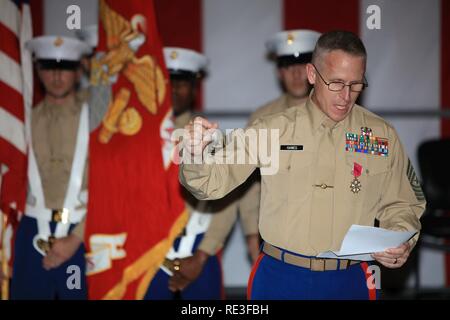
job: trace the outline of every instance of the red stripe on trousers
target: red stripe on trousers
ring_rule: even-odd
[[[372,273],[368,273],[367,271],[368,267],[368,263],[367,262],[363,262],[360,264],[363,271],[365,275],[366,279],[366,283],[367,283],[369,278],[371,277]],[[369,300],[376,300],[376,288],[370,289],[369,287],[368,290]]]
[[[260,262],[265,255],[264,253],[260,253],[260,254],[252,269],[251,274],[250,273],[247,289],[247,300],[249,300],[251,299],[252,287],[254,277],[259,266]]]
[[[0,24],[0,50],[10,58],[14,60],[16,63],[20,64],[20,57],[19,42],[18,38],[11,30],[1,23]]]
[[[285,30],[302,28],[315,30],[321,32],[325,32],[338,29],[350,31],[359,34],[359,0],[348,0],[344,1],[326,0],[317,1],[303,0],[284,0],[284,26]]]
[[[226,296],[224,282],[224,277],[222,264],[223,250],[224,249],[220,249],[216,254],[219,264],[220,271],[221,275],[221,299],[224,300],[226,299]]]
[[[202,4],[202,0],[173,0],[169,1],[165,0],[155,0],[154,2],[159,31],[161,36],[162,42],[165,47],[169,46],[186,48],[201,52],[203,51],[203,35],[202,31],[203,27],[202,20],[203,11]],[[198,94],[196,100],[196,110],[202,110],[203,101],[202,86],[200,85]]]

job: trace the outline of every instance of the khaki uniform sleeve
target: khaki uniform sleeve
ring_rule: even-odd
[[[198,249],[203,251],[211,255],[215,255],[223,247],[226,240],[237,218],[237,206],[236,202],[232,202],[231,204],[227,206],[219,212],[213,213],[210,225],[203,239],[198,248]]]
[[[86,215],[75,227],[72,231],[71,233],[74,234],[80,238],[84,243],[85,227],[85,223]]]
[[[393,230],[406,231],[419,231],[421,227],[420,220],[419,220],[425,209],[426,202],[416,174],[408,157],[394,130],[392,145],[389,156],[391,157],[390,170],[387,175],[386,182],[384,185],[384,192],[380,200],[380,207],[379,214],[377,218],[380,222],[380,227]],[[412,247],[413,247],[417,241],[419,235],[417,235],[409,241]]]
[[[255,169],[259,166],[255,148],[250,149],[246,137],[250,130],[255,129],[257,133],[261,122],[257,121],[253,125],[245,130],[238,129],[233,132],[230,140],[236,143],[229,143],[222,149],[212,154],[207,150],[211,149],[206,146],[204,154],[204,164],[190,164],[182,163],[180,166],[179,176],[181,184],[187,188],[198,200],[213,200],[222,198],[246,180]],[[224,156],[231,153],[245,155],[245,159],[253,159],[254,164],[249,164],[248,160],[243,164],[226,164]]]
[[[248,121],[247,126],[248,127],[252,125],[262,114],[261,114],[260,110],[257,110],[251,114]]]
[[[246,191],[239,200],[238,205],[240,217],[240,221],[243,229],[243,231],[246,236],[256,234],[259,232],[258,225],[260,204],[261,188],[260,175],[258,171],[255,171],[249,178],[246,182]]]

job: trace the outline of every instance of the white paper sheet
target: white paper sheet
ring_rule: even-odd
[[[375,260],[371,256],[372,253],[381,252],[387,249],[397,247],[410,239],[418,232],[416,231],[394,231],[385,229],[366,226],[352,225],[344,238],[340,251],[328,251],[320,253],[317,257],[322,258],[347,259],[365,261],[371,261]]]

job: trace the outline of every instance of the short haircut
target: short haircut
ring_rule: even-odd
[[[365,60],[367,57],[367,53],[364,45],[360,38],[352,32],[346,31],[337,30],[328,32],[321,35],[316,44],[312,57],[312,62],[316,63],[318,58],[325,53],[328,53],[334,50],[341,50],[351,55],[356,56],[363,57]]]

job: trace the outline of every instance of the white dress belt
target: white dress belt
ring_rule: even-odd
[[[56,228],[53,236],[50,229],[50,222],[54,220],[55,211],[45,207],[45,203],[41,180],[36,160],[31,141],[29,142],[28,159],[28,169],[29,191],[34,201],[26,205],[25,215],[37,219],[38,233],[33,240],[34,247],[42,254],[46,254],[36,246],[37,240],[47,241],[51,236],[58,238],[67,236],[71,224],[80,222],[83,218],[86,212],[87,196],[84,196],[85,203],[80,202],[80,198],[85,193],[81,191],[84,169],[87,159],[89,135],[89,114],[88,105],[84,103],[81,111],[76,143],[70,176],[64,203],[64,208],[61,208],[60,212],[56,212],[60,217],[61,222],[57,222]]]

